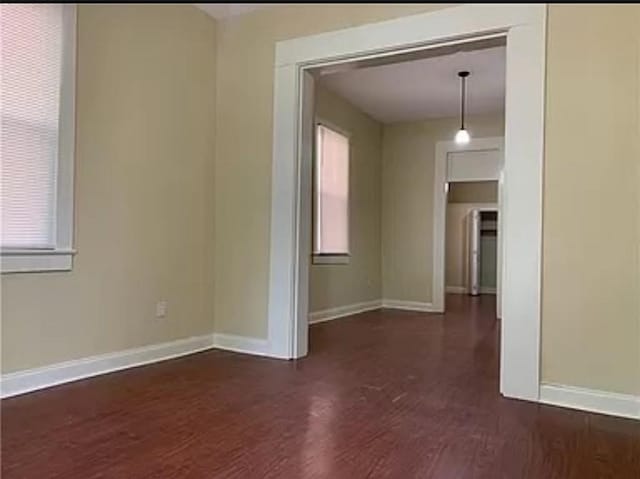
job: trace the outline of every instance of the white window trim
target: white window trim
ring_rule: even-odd
[[[345,265],[350,263],[350,254],[348,253],[343,254],[319,253],[314,253],[312,259],[312,264],[317,265]]]
[[[318,226],[315,219],[319,217],[317,207],[318,209],[317,200],[315,193],[318,189],[317,162],[317,157],[313,168],[314,179],[314,224],[312,264],[319,265],[342,265],[350,263],[351,251],[350,211],[351,195],[351,185],[349,185],[347,204],[347,213],[348,243],[346,252],[321,252],[316,249],[318,242],[317,234]],[[342,135],[347,138],[349,146],[348,162],[349,178],[351,173],[351,164],[352,136],[350,132],[321,117],[316,117],[314,132],[314,142],[317,137],[316,133],[318,126],[322,126]],[[314,159],[317,151],[317,145],[314,145]]]
[[[55,247],[51,249],[2,249],[1,254],[1,273],[10,273],[54,271],[67,271],[72,269],[73,256],[76,252],[73,247],[74,233],[74,167],[75,145],[75,106],[76,84],[76,42],[77,20],[76,5],[67,3],[63,8],[63,56],[62,61],[58,160],[56,166],[55,199],[55,223],[54,227]]]

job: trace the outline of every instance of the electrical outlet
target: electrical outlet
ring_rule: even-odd
[[[157,319],[161,319],[165,318],[167,314],[168,304],[166,300],[161,300],[156,303],[156,317]]]

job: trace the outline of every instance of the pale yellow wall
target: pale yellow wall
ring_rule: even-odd
[[[547,77],[547,108],[544,204],[542,363],[543,381],[628,393],[640,393],[640,288],[638,258],[640,211],[638,207],[640,154],[638,148],[638,36],[640,31],[637,6],[551,6],[549,18]]]
[[[385,299],[430,303],[432,299],[433,249],[433,182],[436,142],[441,141],[450,141],[459,127],[459,120],[454,118],[418,122],[400,123],[385,126],[383,132],[383,156],[382,247],[383,295]],[[504,129],[504,121],[502,113],[488,116],[468,118],[468,129],[475,138],[484,137],[502,136]]]
[[[447,199],[448,203],[497,203],[498,199],[498,185],[497,181],[475,181],[471,182],[450,182]]]
[[[382,125],[359,110],[340,97],[319,86],[316,91],[316,115],[350,136],[350,174],[349,211],[350,257],[348,265],[312,265],[310,269],[309,288],[310,311],[314,312],[347,305],[380,299],[382,290],[381,271],[381,173]]]
[[[391,18],[436,8],[432,5],[399,5],[299,4],[273,8],[228,19],[218,24],[217,128],[215,189],[216,206],[215,223],[215,328],[218,332],[266,338],[269,264],[273,117],[273,85],[275,45],[277,41]]]
[[[78,251],[72,272],[2,275],[2,370],[6,372],[212,332],[212,296],[213,189],[215,58],[215,22],[192,6],[114,6],[80,5],[78,13],[77,138],[76,171],[76,244]],[[168,317],[160,322],[154,319],[156,300],[168,299]]]

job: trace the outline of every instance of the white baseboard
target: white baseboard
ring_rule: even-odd
[[[268,340],[216,333],[202,336],[183,339],[149,346],[89,357],[3,375],[1,379],[0,397],[6,398],[82,379],[179,357],[214,348],[259,356],[276,357],[280,356],[271,353]]]
[[[591,412],[636,419],[640,419],[640,396],[636,396],[582,388],[553,384],[542,384],[540,388],[540,402],[547,404],[581,410]]]
[[[465,286],[446,286],[445,288],[445,292],[451,294],[467,294],[468,290]]]
[[[264,339],[233,335],[232,334],[214,333],[213,336],[213,344],[215,348],[241,353],[260,356],[275,357],[271,353],[268,340]]]
[[[382,307],[384,308],[406,310],[410,311],[431,312],[439,312],[434,307],[432,303],[421,302],[384,299],[382,302]]]
[[[445,286],[445,292],[451,294],[468,294],[468,289],[463,286]],[[479,292],[482,294],[496,294],[496,288],[488,287],[481,287]]]
[[[360,313],[373,310],[380,309],[382,306],[382,300],[376,300],[337,307],[315,312],[310,313],[309,318],[309,324],[314,324]]]
[[[209,335],[188,338],[144,347],[136,348],[59,363],[48,366],[21,371],[2,375],[0,397],[5,398],[53,386],[99,375],[174,358],[214,348],[213,336]]]

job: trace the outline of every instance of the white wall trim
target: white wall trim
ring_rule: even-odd
[[[272,351],[281,357],[301,357],[306,355],[308,314],[307,302],[308,276],[304,273],[311,254],[308,228],[311,209],[306,207],[309,195],[305,185],[310,185],[308,158],[301,136],[305,129],[305,105],[312,79],[308,80],[310,68],[385,56],[400,52],[431,49],[443,44],[463,43],[490,35],[503,34],[507,38],[506,53],[505,149],[503,220],[504,234],[503,277],[510,279],[502,287],[502,307],[500,391],[504,396],[537,401],[540,387],[540,303],[542,228],[542,178],[543,166],[546,33],[546,4],[466,4],[426,13],[278,42],[276,46],[274,72],[273,149],[272,153],[268,319],[268,336]]]
[[[336,255],[328,254],[318,254],[314,253],[312,257],[312,265],[346,265],[350,263],[350,254],[334,254]]]
[[[313,324],[332,320],[336,319],[382,308],[382,300],[372,300],[374,301],[369,301],[331,308],[324,310],[313,312],[309,314],[309,324]]]
[[[406,52],[417,51],[443,44],[465,43],[476,37],[492,37],[510,27],[526,26],[543,11],[539,5],[469,4],[372,23],[335,31],[331,31],[278,42],[276,46],[275,68],[321,61],[325,64],[334,64],[356,56],[360,58],[375,58],[392,55],[397,51]]]
[[[395,309],[411,311],[428,312],[439,312],[433,308],[432,303],[422,302],[387,299],[383,299],[343,306],[320,311],[309,314],[309,324],[313,324],[340,318],[364,312],[383,308],[390,309]]]
[[[247,354],[270,357],[272,356],[268,341],[266,339],[241,336],[229,334],[217,333],[213,333],[213,346],[219,349]]]
[[[444,291],[448,294],[468,294],[468,289],[464,286],[446,286]],[[481,287],[479,292],[482,294],[496,294],[496,288],[490,287]]]
[[[5,398],[82,379],[170,359],[210,349],[214,347],[212,335],[204,335],[132,349],[63,362],[51,365],[2,375],[0,396]]]
[[[540,402],[546,404],[592,412],[640,420],[640,396],[636,396],[582,388],[555,384],[545,384],[543,383],[540,388]]]
[[[468,290],[466,286],[446,286],[445,291],[446,293],[451,294],[464,294],[468,293]]]
[[[382,304],[382,308],[405,310],[410,311],[414,311],[435,313],[439,312],[432,303],[414,301],[410,301],[387,299],[383,299]]]
[[[15,273],[30,273],[50,271],[68,271],[72,269],[74,251],[57,250],[37,251],[29,251],[13,252],[4,250],[0,254],[0,269],[2,274]]]
[[[2,375],[0,383],[0,397],[5,398],[87,378],[184,356],[215,348],[218,349],[253,355],[285,359],[273,352],[267,340],[219,333],[204,335],[110,353],[88,357]]]

